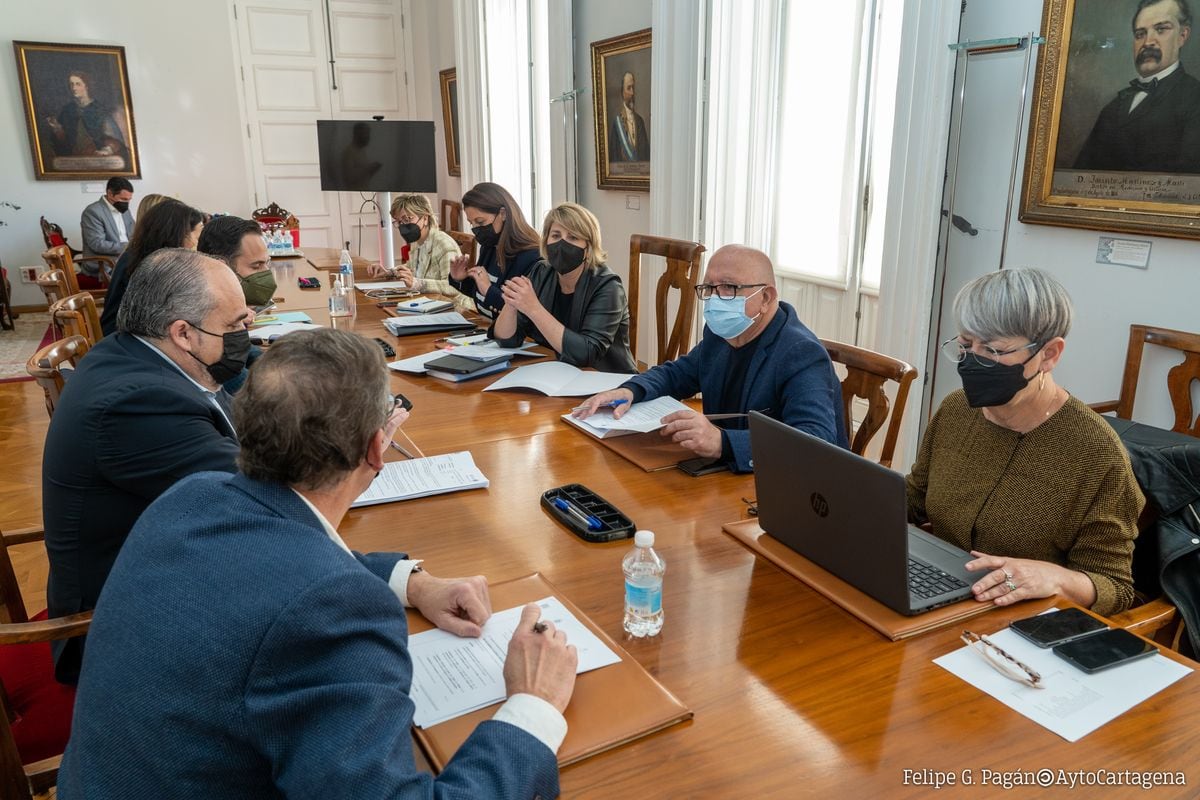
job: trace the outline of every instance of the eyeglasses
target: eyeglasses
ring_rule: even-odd
[[[706,300],[712,297],[714,293],[721,299],[733,299],[739,290],[753,288],[760,288],[768,285],[763,283],[751,284],[731,284],[723,283],[721,284],[700,284],[695,287],[697,297],[701,300]]]
[[[953,363],[961,363],[969,354],[981,367],[995,367],[1001,357],[1032,348],[1040,348],[1042,343],[1035,341],[1023,346],[1004,351],[1000,351],[988,345],[981,345],[982,353],[978,353],[964,345],[957,337],[948,340],[941,345],[941,353]]]
[[[994,643],[985,636],[964,630],[960,638],[969,647],[982,655],[989,665],[1009,679],[1030,687],[1039,689],[1044,688],[1040,674],[1015,658]]]

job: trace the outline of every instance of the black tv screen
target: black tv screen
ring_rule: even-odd
[[[433,121],[389,121],[317,120],[321,187],[325,191],[352,191],[437,192],[435,130]]]

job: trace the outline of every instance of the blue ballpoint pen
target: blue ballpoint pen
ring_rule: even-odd
[[[601,530],[604,524],[597,518],[591,515],[585,513],[574,504],[560,497],[554,500],[555,507],[575,517],[587,526],[589,530]]]

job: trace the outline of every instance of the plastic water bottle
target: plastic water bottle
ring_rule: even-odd
[[[346,301],[348,306],[352,311],[356,303],[354,291],[354,284],[353,261],[349,251],[349,242],[346,242],[344,247],[341,252],[339,260],[339,275],[340,281],[346,292]]]
[[[653,549],[655,536],[652,531],[642,530],[636,533],[634,538],[635,548],[623,558],[623,569],[625,577],[625,604],[624,627],[627,632],[636,637],[655,636],[661,631],[664,617],[662,607],[662,586],[666,563]]]

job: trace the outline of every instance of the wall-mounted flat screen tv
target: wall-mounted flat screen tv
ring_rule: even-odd
[[[408,192],[437,192],[435,134],[434,123],[430,121],[395,121],[317,120],[321,187],[323,191]]]

